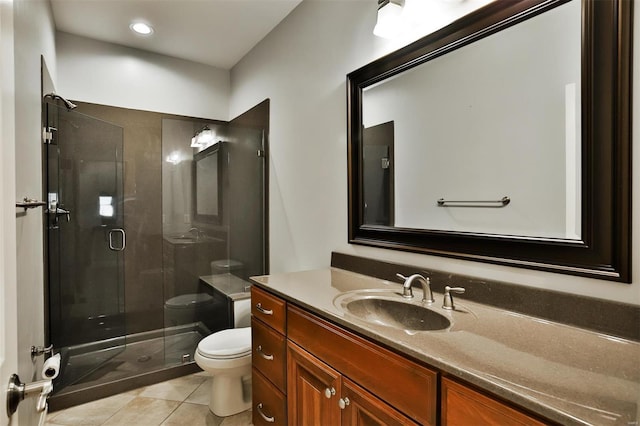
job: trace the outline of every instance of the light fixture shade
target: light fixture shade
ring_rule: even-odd
[[[403,2],[399,0],[383,0],[379,2],[377,17],[377,22],[373,31],[374,35],[384,38],[396,38],[402,33],[403,29],[402,15],[403,9]]]
[[[214,141],[214,134],[212,130],[205,126],[200,132],[197,137],[198,142],[203,145]]]

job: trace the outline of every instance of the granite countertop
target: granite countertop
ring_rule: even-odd
[[[287,300],[336,323],[497,395],[558,423],[581,425],[637,425],[640,417],[640,343],[491,307],[454,296],[456,309],[450,312],[442,309],[443,294],[433,293],[436,300],[429,308],[449,318],[452,324],[448,329],[437,331],[408,331],[364,321],[346,312],[339,306],[346,293],[365,290],[391,297],[401,289],[400,284],[334,268],[320,270],[252,277],[255,283]],[[421,304],[422,290],[414,287],[415,298],[410,303]]]

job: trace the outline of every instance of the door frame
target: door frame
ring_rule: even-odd
[[[4,388],[6,388],[10,375],[18,370],[17,290],[16,217],[21,212],[16,209],[15,214],[11,212],[9,203],[13,204],[15,196],[15,90],[13,2],[0,1],[0,140],[3,154],[0,158],[0,199],[7,201],[0,213],[0,384],[3,388],[3,399],[0,403],[0,424],[18,424],[17,414],[7,419]]]

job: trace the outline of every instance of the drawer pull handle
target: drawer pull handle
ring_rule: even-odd
[[[341,410],[346,408],[346,406],[350,405],[350,401],[348,397],[344,397],[346,398],[340,398],[338,404]]]
[[[332,388],[326,388],[324,394],[325,392],[325,397],[329,399],[334,395],[336,394],[336,392],[335,388],[331,387]]]
[[[261,356],[263,358],[267,360],[272,361],[274,360],[274,356],[269,354],[264,353],[262,350],[262,346],[260,345],[259,345],[256,350]]]
[[[274,423],[275,421],[275,417],[265,415],[262,410],[263,406],[263,404],[261,403],[259,403],[256,408],[261,417],[267,422],[270,423]]]
[[[266,315],[273,315],[273,310],[263,308],[260,302],[256,304],[256,309],[260,312]]]

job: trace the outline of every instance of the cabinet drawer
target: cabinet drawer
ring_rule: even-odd
[[[285,334],[286,320],[286,302],[266,292],[255,286],[252,286],[251,291],[251,299],[252,301],[251,312],[254,317],[259,319],[280,333]]]
[[[253,404],[252,417],[252,424],[255,426],[266,426],[281,425],[285,426],[287,423],[286,410],[286,400],[284,395],[254,367],[252,377],[252,400]]]
[[[437,409],[437,373],[367,340],[289,304],[287,315],[287,337],[358,384],[420,424],[435,425]]]
[[[545,424],[492,398],[456,382],[442,378],[442,426],[466,426],[470,424],[502,426],[541,426]]]
[[[285,393],[286,385],[285,377],[286,365],[286,342],[284,336],[266,326],[261,322],[252,317],[252,365],[262,373],[278,388]]]

